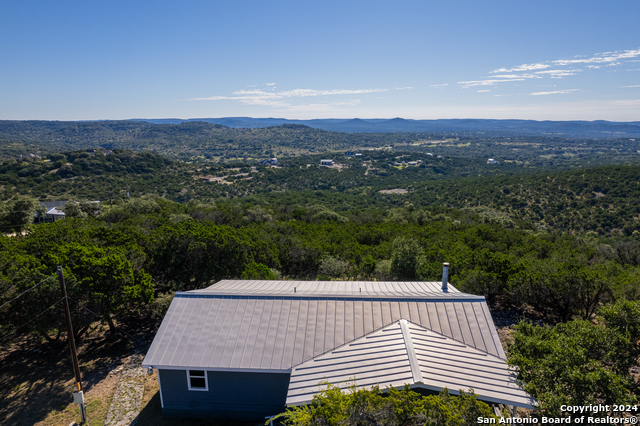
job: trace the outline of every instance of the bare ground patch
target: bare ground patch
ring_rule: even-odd
[[[386,190],[381,190],[378,192],[385,194],[404,194],[408,193],[408,190],[406,189],[390,189]]]

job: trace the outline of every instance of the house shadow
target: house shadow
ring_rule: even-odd
[[[163,418],[159,390],[155,394],[142,409],[132,424],[134,423],[139,426],[147,425],[162,426],[186,426],[191,425],[214,426],[264,426],[265,423],[257,423],[254,421],[246,421],[223,419],[209,419],[187,418],[164,417]]]

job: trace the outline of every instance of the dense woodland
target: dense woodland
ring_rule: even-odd
[[[10,143],[35,141],[44,134],[61,145],[50,144],[51,152],[2,160],[0,170],[0,345],[10,345],[21,336],[55,343],[64,337],[62,315],[54,306],[61,300],[54,270],[63,264],[77,338],[81,339],[100,321],[113,331],[130,318],[162,318],[175,291],[203,288],[225,278],[327,280],[440,280],[443,262],[450,262],[450,282],[462,291],[485,296],[494,313],[512,312],[556,327],[538,327],[525,322],[517,327],[509,361],[518,366],[528,391],[542,402],[541,412],[557,413],[557,402],[636,401],[639,391],[629,369],[637,364],[640,316],[640,174],[635,155],[620,155],[624,142],[615,155],[600,155],[597,150],[567,156],[565,152],[552,157],[515,158],[497,165],[487,164],[488,151],[477,145],[484,155],[457,156],[423,146],[365,151],[358,157],[326,149],[326,139],[320,153],[281,157],[277,167],[261,166],[257,161],[199,162],[187,163],[146,151],[95,148],[78,150],[88,134],[54,123],[23,135],[17,123]],[[169,136],[153,137],[153,125],[134,122],[82,123],[101,135],[111,129],[115,146],[122,131],[143,142],[127,148],[148,148],[144,138],[167,141]],[[65,220],[34,225],[34,213],[42,219],[41,201],[67,200]],[[273,140],[290,132],[297,138],[314,129],[270,128]],[[552,365],[563,365],[566,372],[563,394],[549,384],[562,375]],[[580,394],[572,392],[597,375],[599,384]],[[336,167],[320,167],[320,158],[334,158]],[[266,141],[260,159],[276,155]],[[380,146],[399,140],[381,133]],[[68,141],[76,141],[72,151],[60,150]],[[202,131],[202,123],[192,123],[181,125]],[[261,134],[263,129],[250,129],[242,135]],[[227,128],[211,125],[212,131],[227,132]],[[548,359],[565,359],[565,364],[549,363]],[[558,146],[578,143],[558,140]],[[569,349],[562,339],[575,342]],[[349,142],[359,134],[343,136]],[[176,153],[182,147],[176,135]]]
[[[347,133],[326,131],[295,124],[287,124],[263,128],[232,128],[200,121],[191,121],[178,124],[156,124],[140,121],[61,122],[53,121],[0,121],[0,161],[19,158],[21,154],[45,155],[51,152],[104,148],[138,151],[146,150],[174,159],[204,163],[222,163],[236,161],[251,162],[261,158],[298,156],[307,154],[350,150],[391,147],[405,151],[480,159],[495,158],[516,163],[524,167],[552,166],[561,167],[575,167],[583,164],[598,165],[619,163],[639,158],[640,140],[633,137],[610,137],[603,139],[569,138],[558,136],[517,136],[512,132],[474,132],[468,131],[450,132]]]
[[[572,233],[596,232],[600,235],[630,235],[640,231],[640,168],[634,164],[576,168],[560,172],[552,168],[523,168],[513,163],[489,165],[483,160],[391,151],[376,151],[362,157],[346,157],[342,154],[329,153],[283,159],[277,167],[235,163],[220,165],[185,164],[150,153],[115,150],[106,155],[100,150],[55,153],[43,158],[31,158],[0,163],[0,198],[6,202],[19,195],[28,195],[43,201],[89,200],[112,204],[122,202],[128,197],[155,196],[179,202],[194,201],[208,203],[234,200],[238,203],[264,205],[276,208],[282,205],[307,207],[320,204],[336,211],[385,210],[382,215],[397,214],[400,221],[411,221],[411,209],[438,207],[474,210],[501,217],[507,224],[522,220],[532,229],[551,229]],[[320,158],[332,157],[338,166],[331,168],[319,166]]]

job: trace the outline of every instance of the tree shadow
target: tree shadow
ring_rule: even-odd
[[[24,338],[11,346],[0,348],[0,424],[23,425],[32,425],[45,419],[51,412],[64,411],[73,400],[75,376],[67,339],[43,343],[33,338]],[[132,353],[132,344],[118,336],[111,336],[98,331],[79,342],[77,349],[85,394],[108,375],[110,370],[121,364],[123,359]]]

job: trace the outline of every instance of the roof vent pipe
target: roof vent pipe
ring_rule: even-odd
[[[448,292],[448,273],[449,263],[445,262],[444,264],[443,262],[442,284],[442,288],[443,292]]]

